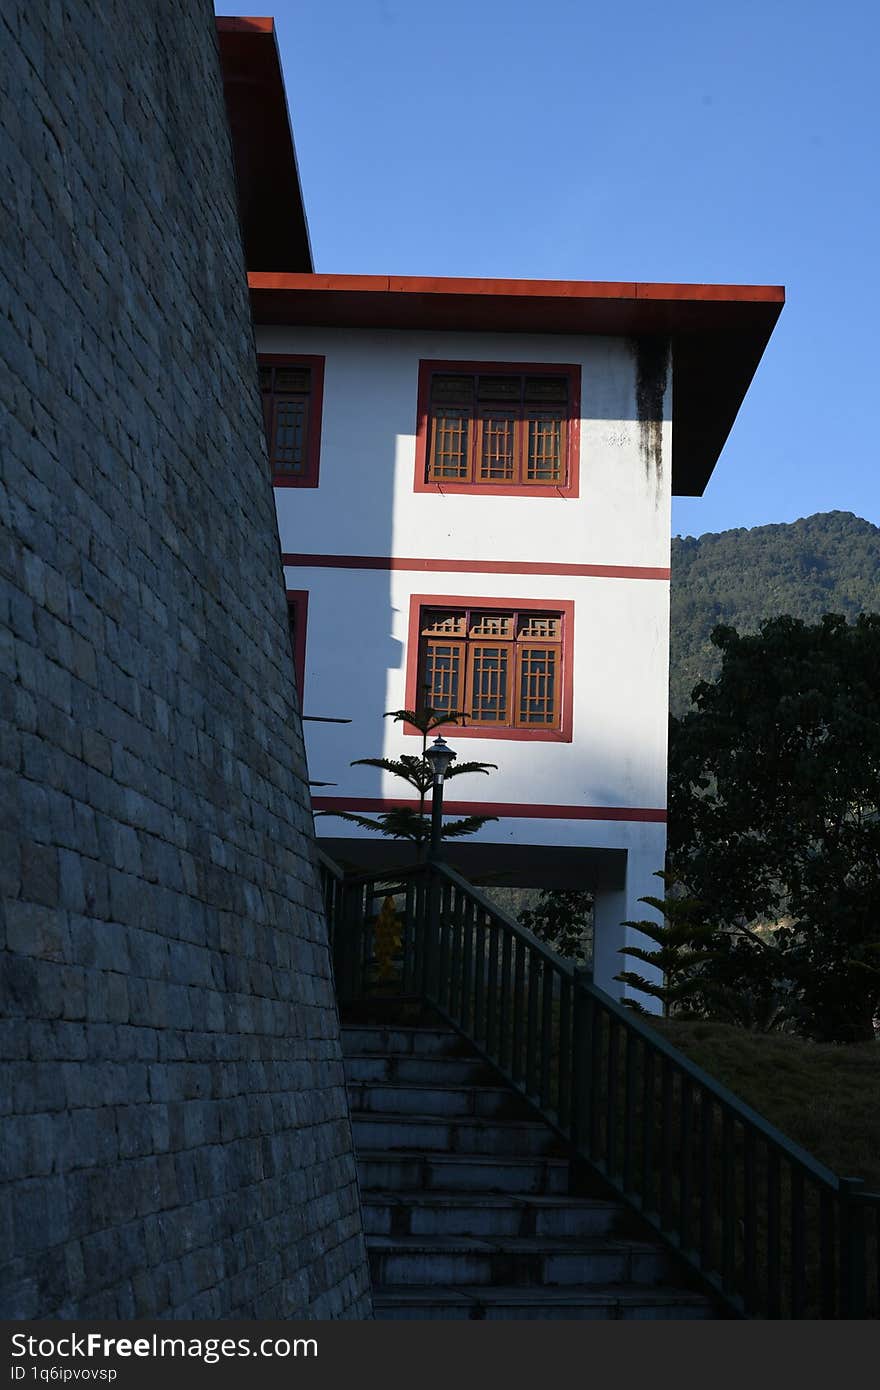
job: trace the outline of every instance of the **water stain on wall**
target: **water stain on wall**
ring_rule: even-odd
[[[656,503],[660,500],[662,477],[662,431],[664,400],[669,379],[670,357],[670,340],[664,336],[646,336],[631,340],[631,348],[636,364],[636,406],[639,431],[639,446],[647,481],[654,480]]]

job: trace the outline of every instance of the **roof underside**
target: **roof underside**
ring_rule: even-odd
[[[216,20],[225,97],[232,136],[242,232],[248,268],[258,270],[312,271],[313,265],[296,157],[273,21],[268,18],[222,18]]]
[[[670,338],[673,351],[673,439],[672,486],[675,496],[703,494],[784,303],[784,289],[776,286],[685,285],[595,282],[491,280],[277,273],[253,273],[249,276],[254,323],[343,327],[578,334]]]

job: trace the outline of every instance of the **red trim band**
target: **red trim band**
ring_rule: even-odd
[[[454,815],[496,815],[502,818],[518,818],[615,821],[666,823],[667,811],[661,808],[578,806],[565,805],[444,801],[444,812]],[[314,796],[312,802],[314,809],[326,811],[379,812],[401,807],[418,808],[418,799],[338,797]]]
[[[630,566],[552,562],[474,560],[348,555],[286,553],[281,556],[283,564],[290,567],[459,573],[550,575],[656,580],[669,581],[671,572],[669,567]],[[487,603],[492,596],[483,596],[479,602]]]

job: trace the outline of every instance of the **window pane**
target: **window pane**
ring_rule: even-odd
[[[484,637],[506,638],[512,636],[512,615],[508,613],[500,613],[496,611],[489,612],[471,613],[470,636]]]
[[[508,683],[509,651],[508,647],[494,647],[472,646],[472,691],[471,714],[474,721],[480,723],[504,724],[508,722]]]
[[[520,614],[517,627],[517,635],[520,637],[548,639],[558,639],[560,635],[560,619],[557,615],[535,614]]]
[[[470,411],[465,409],[438,408],[433,411],[431,459],[429,476],[433,479],[468,479],[468,440]]]
[[[423,635],[453,636],[465,635],[465,613],[461,610],[429,610],[423,614],[422,629]]]
[[[525,385],[525,401],[530,402],[536,402],[566,403],[568,399],[568,382],[566,377],[543,376],[527,377]]]
[[[460,708],[461,675],[463,648],[461,643],[446,643],[430,640],[426,645],[424,693],[427,706],[440,712],[450,713]]]
[[[431,399],[434,404],[448,404],[464,406],[472,403],[474,391],[474,379],[470,376],[437,374],[432,379],[432,388]]]
[[[490,481],[509,481],[514,479],[515,441],[516,416],[510,413],[503,414],[492,412],[483,415],[481,423],[481,446],[479,472],[480,479]]]
[[[522,647],[521,653],[518,719],[519,725],[552,725],[555,721],[555,714],[558,653],[556,649]]]
[[[278,471],[298,473],[303,471],[305,459],[305,443],[307,412],[307,403],[305,399],[276,397],[274,417],[274,438],[271,449],[272,461]]]
[[[522,398],[522,378],[518,376],[480,376],[478,386],[478,396],[481,401],[498,401],[519,403]]]
[[[275,389],[283,393],[288,392],[309,393],[311,385],[311,368],[299,366],[291,367],[278,367],[275,372]]]
[[[561,412],[547,413],[529,418],[528,425],[527,480],[531,482],[558,483],[563,481],[563,418]]]

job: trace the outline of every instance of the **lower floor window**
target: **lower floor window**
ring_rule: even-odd
[[[289,633],[294,665],[294,671],[297,690],[302,704],[304,682],[306,627],[309,591],[297,591],[287,590],[287,596]]]
[[[529,610],[452,607],[421,609],[418,685],[424,704],[439,712],[462,716],[466,725],[500,729],[559,729],[561,720],[563,613]]]

